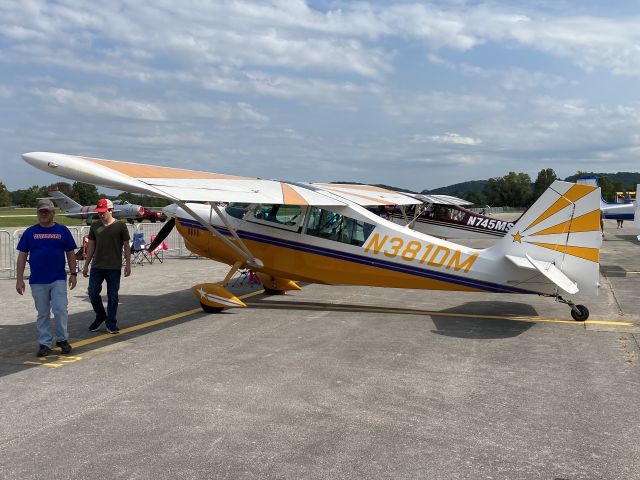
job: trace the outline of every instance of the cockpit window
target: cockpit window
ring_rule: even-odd
[[[269,204],[261,204],[254,210],[254,217],[257,219],[272,222],[289,226],[295,225],[302,212],[302,208],[299,206],[291,205]]]
[[[242,219],[248,211],[249,203],[229,203],[225,208],[225,212],[229,215],[235,218]]]
[[[358,246],[362,246],[375,227],[375,225],[366,223],[362,221],[353,219],[334,212],[311,206],[307,223],[306,234],[339,242]]]

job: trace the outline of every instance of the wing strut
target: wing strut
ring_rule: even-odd
[[[176,199],[175,203],[179,205],[182,209],[188,213],[210,232],[220,239],[242,257],[246,260],[247,265],[254,268],[263,268],[264,266],[263,262],[253,256],[247,247],[237,234],[234,228],[230,225],[225,217],[220,211],[218,207],[213,202],[211,205],[238,243],[238,246],[215,229],[211,224],[212,223],[206,221],[190,208],[189,208],[185,202]]]

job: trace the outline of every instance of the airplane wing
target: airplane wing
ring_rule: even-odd
[[[322,191],[330,192],[343,198],[353,203],[363,206],[396,205],[406,205],[419,204],[423,203],[410,195],[403,193],[369,185],[357,184],[314,183],[309,184],[317,188]]]
[[[415,194],[414,197],[421,200],[425,203],[438,204],[450,205],[463,206],[472,205],[473,203],[466,200],[461,199],[457,197],[446,195],[437,195],[419,194]]]
[[[44,152],[34,152],[21,155],[26,162],[39,169],[72,180],[130,192],[166,198],[172,201],[268,203],[297,205],[342,206],[349,202],[337,196],[310,185],[228,175],[174,168]],[[386,203],[372,203],[376,205]]]

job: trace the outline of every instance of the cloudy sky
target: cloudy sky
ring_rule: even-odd
[[[58,180],[35,170],[20,159],[21,152],[49,151],[294,181],[352,181],[380,183],[419,190],[463,181],[504,175],[511,170],[536,175],[540,169],[550,167],[563,177],[579,171],[639,171],[640,163],[640,6],[637,1],[558,0],[481,2],[477,1],[420,2],[416,1],[180,0],[88,2],[84,0],[0,0],[0,178],[11,190]]]

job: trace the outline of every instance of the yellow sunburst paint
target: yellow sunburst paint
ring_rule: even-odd
[[[600,210],[595,210],[583,215],[566,221],[535,233],[530,236],[564,233],[574,233],[579,232],[600,231]]]
[[[588,260],[597,263],[599,262],[599,249],[595,248],[561,245],[533,242],[528,242],[543,248],[545,248],[557,251]]]
[[[561,197],[553,204],[541,215],[532,222],[525,230],[525,231],[529,229],[548,218],[594,190],[598,187],[580,184],[575,184]]]

